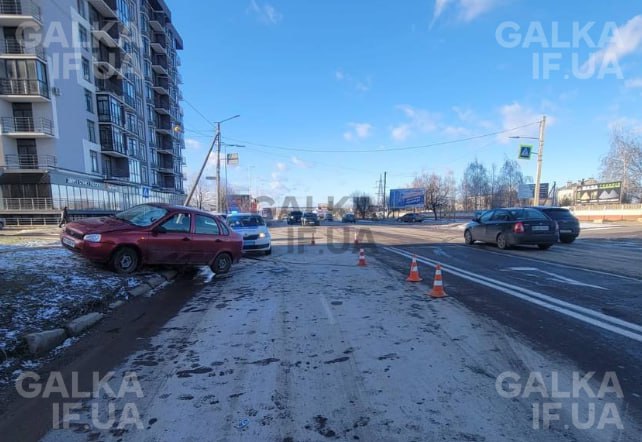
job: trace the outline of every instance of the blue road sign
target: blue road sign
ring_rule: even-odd
[[[519,155],[518,158],[521,159],[529,159],[531,158],[533,146],[531,145],[520,145]]]

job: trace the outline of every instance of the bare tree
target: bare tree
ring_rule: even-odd
[[[447,177],[442,177],[434,174],[424,174],[415,178],[410,187],[424,189],[425,193],[425,207],[432,210],[436,221],[438,218],[438,211],[446,207],[454,191],[454,180],[451,175]]]
[[[367,214],[371,208],[371,202],[372,200],[370,196],[364,192],[356,191],[351,194],[353,201],[353,210],[360,218],[365,219]]]
[[[485,167],[475,159],[476,160],[468,165],[464,173],[461,184],[462,193],[466,195],[468,199],[472,199],[472,207],[470,207],[470,201],[464,201],[464,205],[466,209],[478,210],[487,206],[487,197],[490,187],[488,173]]]
[[[630,202],[633,198],[638,200],[642,198],[642,140],[639,135],[628,129],[619,127],[613,129],[611,135],[611,144],[609,152],[602,158],[600,172],[602,180],[615,180],[622,181],[623,202]]]
[[[502,198],[501,199],[501,205],[511,207],[515,205],[518,201],[518,196],[519,186],[525,181],[519,163],[515,160],[511,160],[506,158],[500,170],[498,181],[500,185]]]

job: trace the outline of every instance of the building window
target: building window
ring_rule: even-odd
[[[78,14],[84,18],[87,18],[86,13],[86,5],[85,0],[77,0],[77,8]]]
[[[87,29],[83,26],[78,24],[79,40],[81,48],[88,48],[89,46],[89,42],[88,33]]]
[[[91,113],[93,113],[94,112],[93,107],[93,94],[90,90],[85,90],[85,100],[86,110]]]
[[[84,57],[82,58],[82,62],[83,78],[87,81],[91,81],[90,66],[89,60],[88,60]]]
[[[88,138],[90,142],[95,143],[97,142],[96,133],[96,129],[95,124],[92,120],[87,120]]]
[[[94,173],[99,173],[99,169],[98,154],[96,151],[90,151],[91,159],[91,171]]]

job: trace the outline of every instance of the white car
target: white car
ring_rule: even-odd
[[[243,252],[261,252],[267,255],[271,254],[271,235],[263,217],[257,214],[249,213],[235,213],[227,215],[227,222],[232,229],[243,236]]]

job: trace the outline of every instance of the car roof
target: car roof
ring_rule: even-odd
[[[146,205],[161,208],[168,210],[177,211],[185,211],[212,216],[213,215],[219,215],[217,214],[213,214],[209,212],[193,207],[181,205],[177,205],[155,202],[150,203],[144,203],[139,205]]]
[[[227,215],[230,216],[256,216],[261,217],[261,215],[257,213],[245,212],[238,212],[236,213],[231,213]]]

